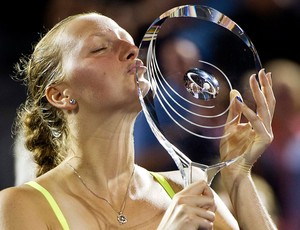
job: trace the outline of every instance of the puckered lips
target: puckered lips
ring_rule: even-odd
[[[140,59],[136,59],[134,63],[130,65],[128,69],[128,73],[134,75],[132,74],[136,74],[137,71],[139,75],[143,74],[146,70],[147,69],[146,66],[145,67],[143,63]]]

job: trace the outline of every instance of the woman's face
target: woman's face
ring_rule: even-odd
[[[141,79],[142,75],[146,68],[142,66],[136,67],[138,51],[131,36],[115,22],[108,17],[92,14],[91,15],[79,17],[70,23],[62,34],[61,39],[63,51],[63,67],[66,78],[65,82],[71,88],[73,97],[77,100],[81,108],[85,107],[96,112],[100,109],[100,111],[108,111],[119,109],[125,110],[130,109],[140,110],[140,105],[138,101],[136,81],[135,74],[137,69]]]

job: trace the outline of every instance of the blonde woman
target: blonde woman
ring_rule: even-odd
[[[68,17],[57,24],[38,42],[31,56],[21,61],[18,70],[28,88],[28,98],[18,114],[18,127],[24,132],[26,147],[31,151],[38,166],[37,177],[34,181],[15,187],[6,189],[0,192],[0,228],[5,230],[32,229],[211,229],[275,229],[274,224],[259,199],[251,177],[251,168],[273,139],[271,123],[275,105],[275,101],[272,90],[270,73],[265,74],[263,70],[259,72],[260,89],[254,75],[250,77],[250,83],[258,108],[257,114],[248,108],[241,100],[239,93],[233,90],[230,95],[233,101],[229,117],[243,114],[250,121],[244,125],[238,120],[226,128],[233,134],[222,143],[220,151],[222,159],[231,158],[231,154],[244,154],[242,160],[222,171],[222,178],[233,205],[234,217],[218,196],[205,182],[203,175],[199,172],[198,181],[183,189],[180,175],[178,171],[153,173],[135,164],[134,155],[133,130],[135,119],[142,109],[138,99],[135,75],[137,70],[144,94],[148,89],[148,83],[142,78],[146,67],[137,59],[138,51],[131,36],[113,20],[97,13],[87,13]]]

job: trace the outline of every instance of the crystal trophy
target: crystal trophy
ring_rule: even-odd
[[[142,91],[137,78],[139,97],[146,120],[156,138],[173,159],[181,174],[185,186],[193,182],[193,167],[199,168],[204,171],[209,185],[217,173],[223,168],[236,161],[238,157],[224,162],[219,159],[218,149],[219,141],[225,137],[224,128],[228,122],[234,122],[226,120],[230,105],[229,93],[231,89],[237,89],[243,96],[251,93],[247,80],[251,74],[256,73],[261,69],[261,63],[257,52],[252,42],[242,29],[228,17],[220,12],[210,7],[202,5],[183,5],[171,9],[165,12],[152,23],[147,30],[139,46],[139,57],[148,68],[143,77],[150,83],[150,88],[146,95]],[[247,104],[251,103],[250,98]]]

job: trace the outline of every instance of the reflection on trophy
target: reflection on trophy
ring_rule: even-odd
[[[139,46],[139,57],[147,67],[144,77],[150,84],[150,91],[144,96],[139,88],[139,96],[146,119],[152,131],[160,143],[171,156],[179,170],[186,186],[193,181],[192,174],[194,168],[199,168],[206,173],[208,183],[211,183],[214,177],[221,169],[234,162],[237,158],[222,163],[217,150],[221,139],[227,137],[224,133],[224,127],[235,119],[228,121],[227,116],[231,103],[228,95],[232,89],[238,89],[241,93],[250,91],[249,86],[240,86],[239,81],[245,74],[256,73],[261,69],[260,59],[254,46],[243,30],[227,16],[212,8],[200,5],[184,5],[166,11],[152,23],[146,32]]]

